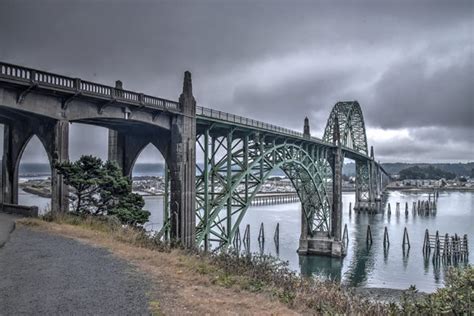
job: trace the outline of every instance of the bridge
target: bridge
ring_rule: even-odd
[[[304,120],[303,133],[248,118],[198,106],[193,95],[191,73],[185,72],[182,92],[177,102],[124,89],[122,82],[117,81],[114,87],[15,65],[0,62],[0,123],[4,125],[4,150],[2,164],[2,205],[12,206],[18,204],[18,175],[21,156],[32,135],[36,135],[44,146],[51,164],[69,160],[69,123],[82,123],[109,128],[108,159],[117,162],[125,175],[131,176],[134,163],[144,147],[151,143],[160,151],[166,162],[166,183],[170,185],[170,193],[165,202],[166,234],[189,248],[199,246],[208,250],[213,242],[229,247],[251,202],[267,178],[278,169],[282,169],[294,186],[302,205],[299,253],[341,256],[346,252],[341,240],[342,192],[342,167],[344,158],[353,159],[356,164],[356,198],[355,209],[373,212],[379,208],[383,189],[387,174],[374,158],[373,147],[369,153],[362,110],[357,101],[338,102],[332,109],[322,139],[312,136],[308,118]],[[68,212],[68,189],[60,175],[52,168],[51,182],[52,188],[51,212]]]

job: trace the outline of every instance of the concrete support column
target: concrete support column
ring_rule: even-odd
[[[69,122],[60,120],[53,123],[53,128],[48,132],[53,134],[48,137],[52,142],[49,146],[51,151],[50,154],[53,163],[51,180],[52,192],[51,208],[52,212],[66,212],[69,210],[68,193],[68,186],[64,184],[62,175],[58,174],[57,170],[54,168],[54,164],[69,160]]]
[[[301,209],[301,231],[300,240],[306,240],[308,237],[308,220],[306,216],[303,204],[302,202]],[[308,139],[311,137],[310,130],[309,120],[306,116],[304,120],[303,137]],[[306,201],[306,197],[302,196],[302,201]],[[302,191],[300,194],[304,194]]]
[[[108,161],[114,161],[118,164],[122,171],[123,175],[130,177],[132,177],[132,172],[136,159],[146,145],[153,142],[152,136],[148,137],[141,135],[126,134],[125,132],[109,129],[108,142]]]
[[[108,160],[116,162],[122,170],[125,175],[126,173],[124,167],[125,161],[124,163],[125,149],[125,136],[124,134],[112,129],[109,129],[108,134]]]
[[[337,118],[336,118],[333,141],[334,139],[334,145],[338,145],[335,151],[332,165],[333,173],[333,195],[332,202],[331,225],[331,235],[335,241],[340,241],[341,239],[342,224],[341,220],[342,216],[342,166],[343,162],[342,155],[342,151],[340,139],[339,127]]]
[[[4,124],[3,158],[2,159],[2,193],[1,195],[2,203],[17,204],[18,202],[18,184],[19,160],[21,159],[21,155],[29,140],[33,136],[28,123],[20,120],[15,120]]]
[[[171,189],[171,198],[170,202],[171,218],[171,238],[180,242],[187,248],[191,248],[195,246],[195,199],[196,193],[195,188],[196,144],[196,103],[192,93],[191,72],[185,72],[183,90],[179,100],[180,107],[182,111],[182,115],[177,115],[172,119],[171,134],[171,141],[169,162]]]

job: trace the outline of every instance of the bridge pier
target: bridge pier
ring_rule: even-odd
[[[342,211],[342,151],[340,139],[339,129],[335,127],[333,136],[334,144],[337,146],[331,154],[329,160],[332,170],[332,189],[331,224],[328,231],[315,231],[309,232],[309,226],[303,211],[302,214],[302,232],[300,238],[299,247],[297,252],[301,255],[320,255],[334,257],[343,257],[347,253],[341,240],[342,227],[341,229]],[[307,138],[309,133],[309,126],[306,118],[305,123],[304,133]],[[338,126],[337,121],[336,117],[336,126]]]
[[[354,210],[359,211],[376,212],[380,209],[381,203],[381,190],[380,167],[375,164],[373,147],[371,145],[370,160],[364,162],[356,161],[356,193]]]
[[[68,160],[69,156],[68,146],[69,126],[69,122],[65,120],[57,120],[32,117],[26,118],[15,117],[11,120],[7,120],[4,125],[4,150],[2,164],[2,203],[14,204],[18,204],[18,181],[20,160],[23,152],[31,138],[36,135],[42,143],[47,153],[51,169],[51,185],[52,189],[51,208],[51,212],[64,212],[68,211],[68,188],[64,183],[61,175],[58,174],[54,167],[54,163]]]
[[[171,191],[170,208],[170,218],[171,224],[170,237],[181,242],[185,247],[190,248],[195,247],[196,241],[195,233],[196,227],[195,201],[196,197],[195,177],[196,155],[196,102],[192,93],[192,88],[191,73],[186,72],[184,78],[183,91],[180,97],[179,103],[184,115],[178,115],[173,117],[171,127],[171,141],[169,163]]]
[[[144,137],[140,135],[135,135],[129,132],[127,132],[109,129],[108,140],[108,160],[116,162],[119,166],[125,176],[132,177],[132,170],[136,160],[142,149],[149,143],[154,143],[154,139],[151,137]]]

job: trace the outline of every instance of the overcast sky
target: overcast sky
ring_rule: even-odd
[[[339,100],[358,100],[364,113],[369,143],[375,147],[376,158],[384,162],[453,162],[474,160],[474,68],[473,53],[474,31],[474,1],[255,1],[131,1],[12,1],[0,0],[0,60],[112,85],[116,79],[122,80],[125,88],[172,99],[178,99],[184,70],[192,71],[194,93],[199,105],[216,108],[302,131],[304,117],[309,116],[313,136],[321,137],[332,106]],[[75,125],[71,131],[71,157],[76,158],[83,153],[92,153],[106,158],[106,130]],[[25,153],[22,161],[34,161],[45,158],[34,142]],[[148,150],[140,157],[142,162],[155,161],[157,156],[156,150]]]

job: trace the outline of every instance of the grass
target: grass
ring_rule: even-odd
[[[209,281],[209,284],[223,288],[252,293],[262,294],[285,305],[298,312],[313,314],[354,314],[377,315],[420,314],[472,314],[474,303],[474,269],[471,265],[464,269],[452,269],[448,275],[446,287],[422,298],[415,299],[413,293],[417,290],[412,288],[407,291],[399,304],[376,302],[363,298],[334,282],[302,277],[289,269],[288,264],[270,256],[264,255],[241,255],[230,252],[223,252],[214,254],[178,249],[162,242],[140,229],[122,226],[117,220],[104,217],[88,217],[69,215],[52,217],[46,216],[42,220],[32,219],[21,220],[22,225],[41,226],[46,220],[57,224],[78,226],[91,232],[103,234],[115,241],[136,247],[148,249],[165,255],[178,250],[175,272],[179,274],[190,272]],[[156,314],[161,314],[160,304],[153,300],[149,307],[156,308]]]

